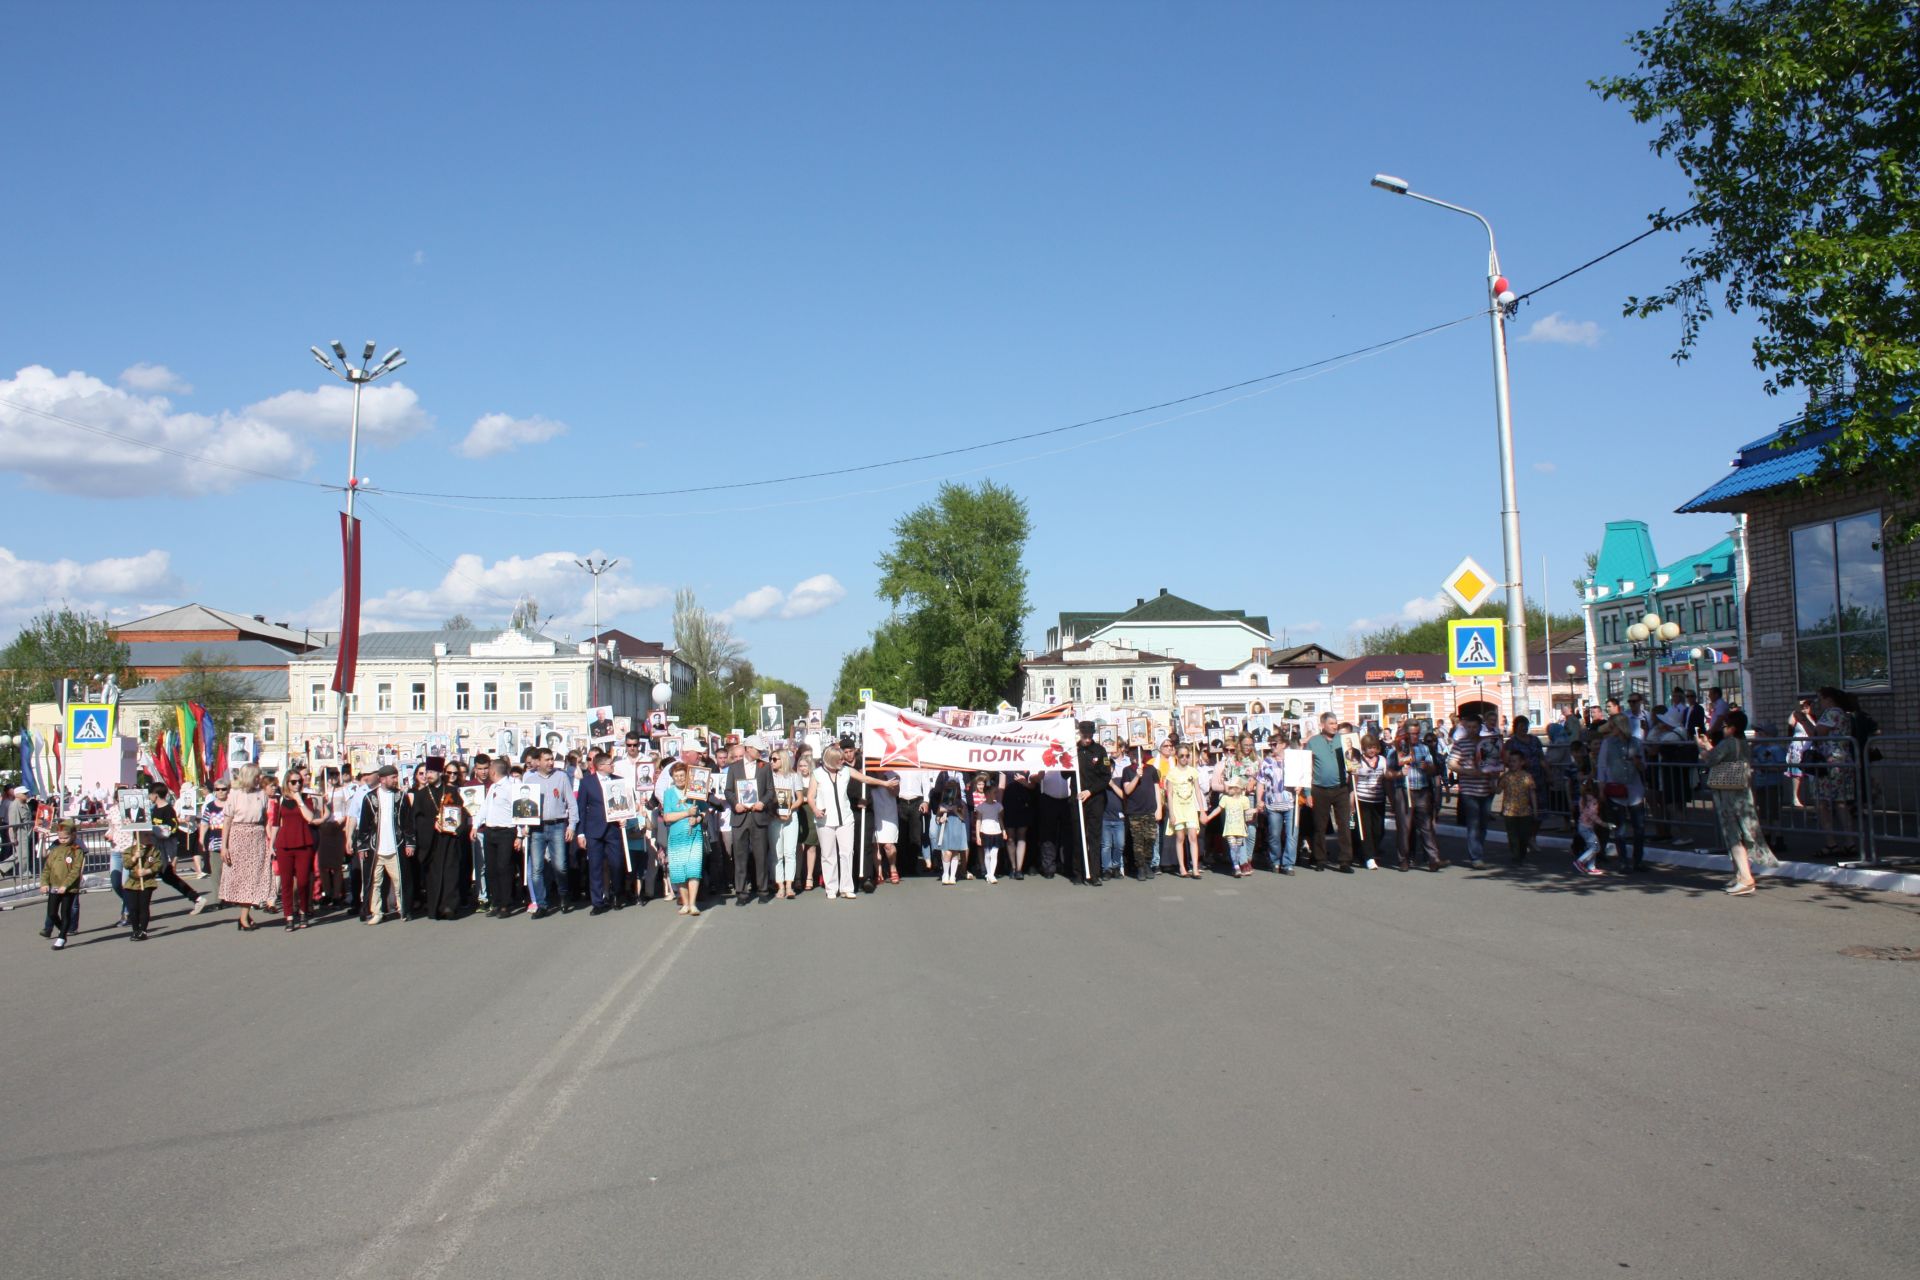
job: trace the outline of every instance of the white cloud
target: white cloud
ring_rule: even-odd
[[[250,479],[244,473],[178,456],[183,453],[267,473],[288,474],[304,471],[313,459],[304,445],[281,428],[246,413],[175,413],[166,398],[119,389],[79,370],[60,375],[35,364],[0,382],[0,469],[17,473],[39,488],[94,497],[143,496],[163,494],[194,496],[228,491]]]
[[[137,556],[107,558],[86,562],[67,559],[45,562],[22,559],[6,547],[0,547],[0,621],[11,628],[45,607],[67,604],[94,613],[121,614],[128,600],[175,597],[184,589],[171,567],[169,552],[154,549]]]
[[[1536,472],[1545,475],[1550,475],[1557,472],[1557,464],[1551,461],[1538,461],[1532,464],[1532,469]]]
[[[759,619],[767,616],[780,608],[786,600],[786,593],[771,584],[750,592],[720,612],[718,616],[727,622]]]
[[[1526,342],[1539,342],[1592,347],[1597,346],[1602,332],[1597,322],[1568,320],[1562,312],[1557,311],[1538,318],[1520,339]]]
[[[1353,620],[1349,629],[1356,634],[1384,629],[1393,626],[1405,626],[1430,620],[1444,614],[1453,605],[1450,598],[1443,592],[1430,596],[1413,598],[1405,602],[1398,612]]]
[[[825,610],[843,599],[847,593],[843,585],[831,575],[823,573],[804,580],[791,591],[781,612],[781,617],[791,619],[807,617]]]
[[[518,419],[503,413],[492,413],[480,417],[455,449],[464,456],[477,459],[493,456],[526,445],[541,443],[565,433],[568,429],[565,424],[538,416]]]
[[[416,249],[411,256],[411,261],[413,265],[418,266],[424,265],[428,259],[424,249]]]
[[[841,601],[847,595],[844,586],[830,574],[823,573],[808,578],[797,584],[790,592],[771,585],[759,587],[719,612],[718,616],[727,622],[750,621],[776,616],[783,619],[801,619],[818,613]]]
[[[193,389],[191,385],[164,365],[157,365],[142,362],[134,364],[122,372],[118,380],[122,386],[136,392],[153,395],[168,394],[190,394]]]
[[[244,413],[251,418],[292,432],[319,437],[344,438],[348,434],[352,415],[352,390],[346,384],[324,384],[312,391],[288,391],[248,406]],[[377,444],[392,444],[432,429],[435,420],[420,407],[417,394],[402,382],[367,385],[362,392],[360,416],[361,440]]]
[[[487,562],[477,554],[461,554],[436,584],[421,588],[396,588],[362,600],[363,625],[369,630],[433,630],[454,613],[465,613],[480,627],[503,626],[516,601],[531,596],[537,603],[548,634],[570,633],[582,639],[589,632],[593,616],[591,578],[575,564],[581,553],[559,550]],[[613,625],[620,615],[658,607],[672,601],[671,588],[632,581],[620,566],[600,578],[599,618],[603,627]],[[338,625],[339,595],[337,590],[308,610],[309,625],[330,628]],[[368,537],[379,538],[379,529],[373,528]]]

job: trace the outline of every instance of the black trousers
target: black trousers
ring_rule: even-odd
[[[150,926],[152,898],[155,890],[151,888],[125,890],[129,929],[136,933],[146,932]]]
[[[1058,872],[1064,856],[1063,849],[1072,835],[1070,827],[1074,820],[1071,798],[1053,798],[1043,792],[1038,796],[1037,823],[1037,838],[1040,843],[1040,869],[1042,875],[1050,878]]]
[[[924,837],[917,799],[903,798],[899,803],[899,838],[897,849],[900,863],[910,866],[913,859],[924,856]]]
[[[200,895],[198,891],[189,887],[177,873],[172,858],[163,858],[159,875],[160,880],[191,901],[198,901]]]
[[[80,893],[48,893],[46,900],[46,913],[45,928],[63,937],[78,931]]]
[[[459,910],[462,881],[460,875],[461,847],[469,842],[465,838],[455,835],[437,834],[427,852],[425,872],[425,913],[432,917],[452,917]]]
[[[483,833],[485,869],[489,906],[502,910],[511,909],[516,903],[517,874],[522,855],[513,847],[517,833],[514,829],[490,828]]]
[[[1348,783],[1337,787],[1312,786],[1313,810],[1315,822],[1314,861],[1319,864],[1329,860],[1337,843],[1340,858],[1338,866],[1349,867],[1353,861],[1352,820],[1352,786]]]
[[[758,892],[766,893],[771,887],[768,877],[769,831],[767,825],[734,826],[732,834],[733,872],[734,891],[738,895],[745,895],[748,890],[749,874]],[[735,815],[737,820],[746,815]]]

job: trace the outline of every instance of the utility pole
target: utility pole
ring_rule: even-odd
[[[597,690],[597,681],[599,662],[600,630],[598,612],[598,578],[619,563],[617,559],[595,558],[590,557],[585,560],[575,560],[576,565],[589,573],[592,579],[593,652],[590,672],[590,707],[599,705]]]

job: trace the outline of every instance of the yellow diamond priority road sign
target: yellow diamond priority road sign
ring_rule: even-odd
[[[1443,582],[1443,589],[1468,614],[1474,613],[1493,591],[1497,584],[1491,575],[1469,556],[1464,558],[1452,573]]]

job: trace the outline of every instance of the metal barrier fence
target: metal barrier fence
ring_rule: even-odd
[[[32,834],[29,847],[23,850],[9,849],[7,862],[0,870],[0,895],[19,894],[31,890],[37,886],[45,851],[53,845],[54,839],[51,832],[35,830]],[[104,821],[80,824],[77,835],[85,854],[84,873],[89,876],[109,874],[112,852]]]
[[[1754,760],[1753,797],[1769,844],[1779,858],[1876,866],[1920,861],[1920,735],[1881,735],[1862,746],[1849,740],[1847,751],[1828,753],[1813,739],[1750,738]],[[1723,853],[1712,793],[1707,787],[1701,751],[1693,742],[1644,743],[1649,842]],[[1577,784],[1561,764],[1557,749],[1549,759],[1549,797],[1544,816],[1566,819],[1577,802]]]

